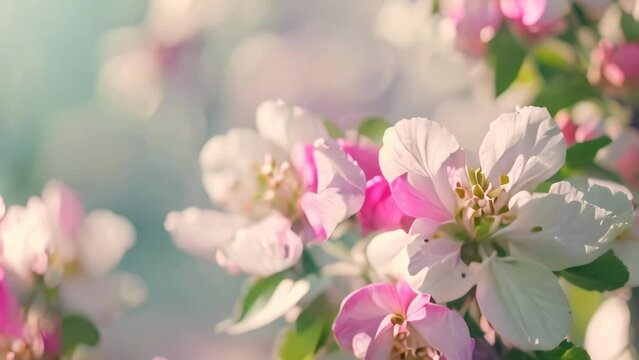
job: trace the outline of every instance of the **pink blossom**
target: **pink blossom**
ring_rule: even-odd
[[[639,88],[639,42],[630,42],[619,44],[615,44],[608,40],[604,39],[599,44],[592,54],[591,60],[592,64],[589,74],[590,80],[601,85],[614,94],[619,93],[626,88]]]
[[[566,25],[564,17],[569,8],[570,3],[566,0],[500,0],[500,7],[504,17],[508,18],[515,26],[518,31],[525,37],[533,39],[541,36],[563,32]]]
[[[0,268],[0,337],[19,338],[22,336],[22,330],[23,324],[21,318],[19,304],[17,299],[9,287],[6,281],[5,272]]]
[[[457,48],[473,56],[480,56],[484,55],[487,47],[487,43],[492,37],[501,24],[503,17],[500,11],[497,0],[454,0],[443,3],[443,13],[452,23],[456,30],[455,41]]]
[[[422,358],[427,356],[431,358],[457,360],[471,359],[474,346],[474,342],[463,319],[458,313],[447,308],[430,302],[430,295],[416,292],[404,281],[396,285],[379,283],[366,286],[352,293],[343,301],[333,327],[333,332],[341,348],[354,354],[357,358],[369,360],[402,359],[412,357]]]
[[[557,114],[555,119],[564,136],[567,146],[571,146],[577,143],[592,140],[602,135],[603,135],[603,125],[601,119],[594,118],[580,124],[576,122],[569,112],[565,111],[561,111]]]
[[[380,148],[376,145],[371,143],[356,143],[341,139],[339,143],[344,151],[355,160],[364,173],[367,181],[364,203],[357,215],[363,235],[367,235],[373,232],[380,231],[387,231],[409,226],[413,218],[404,215],[395,202],[388,182],[383,178],[380,167],[378,157]]]

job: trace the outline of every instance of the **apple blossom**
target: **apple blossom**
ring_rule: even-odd
[[[480,310],[501,337],[511,344],[526,350],[555,348],[563,339],[570,328],[571,316],[566,298],[553,272],[591,262],[610,248],[612,241],[630,221],[626,214],[617,214],[617,209],[631,207],[627,198],[613,194],[611,189],[595,184],[580,190],[565,181],[552,186],[549,193],[533,193],[534,188],[557,172],[564,162],[566,146],[562,133],[545,109],[526,106],[515,113],[503,114],[493,122],[479,150],[479,168],[467,163],[465,153],[452,134],[436,122],[421,118],[400,121],[393,127],[386,130],[380,156],[381,169],[391,186],[397,205],[408,215],[416,217],[408,234],[418,237],[407,246],[410,259],[409,272],[414,275],[427,269],[421,289],[429,291],[438,302],[445,302],[464,296],[474,285]],[[600,200],[614,196],[618,206],[609,209],[599,207]]]
[[[536,37],[564,31],[565,23],[564,17],[569,9],[571,3],[567,0],[499,0],[500,9],[505,17],[515,24],[517,29],[530,37]]]
[[[338,314],[333,326],[335,337],[341,348],[352,353],[359,359],[373,360],[396,359],[429,359],[470,360],[472,356],[474,341],[470,336],[465,322],[459,314],[441,305],[431,303],[429,295],[413,291],[407,283],[401,282],[396,285],[380,283],[368,285],[355,291],[343,300]]]
[[[611,40],[603,39],[591,55],[591,67],[588,75],[591,81],[602,86],[615,96],[621,94],[627,90],[639,88],[639,62],[635,59],[639,59],[639,42],[629,42],[618,44],[614,44]]]
[[[571,146],[577,143],[596,139],[604,134],[603,116],[594,105],[584,103],[578,105],[572,111],[562,110],[556,114],[555,119],[564,136],[567,146]]]
[[[378,158],[379,146],[362,139],[358,143],[340,139],[338,142],[341,147],[358,165],[363,171],[366,178],[366,183],[365,198],[362,206],[357,215],[363,235],[365,236],[373,232],[393,230],[409,225],[412,220],[410,217],[405,216],[397,206],[392,196],[389,184],[383,177],[381,171]]]
[[[498,4],[497,0],[450,0],[442,2],[442,11],[444,15],[452,24],[455,29],[455,44],[457,48],[473,56],[483,56],[487,48],[487,44],[492,38],[501,25],[503,17]]]
[[[47,287],[59,289],[59,295],[63,301],[64,306],[77,311],[81,310],[97,320],[110,317],[118,312],[122,306],[139,304],[145,297],[144,287],[138,278],[128,274],[110,273],[134,242],[135,230],[128,220],[105,210],[95,210],[85,215],[84,207],[78,195],[64,184],[52,180],[44,189],[41,197],[31,197],[26,206],[10,206],[0,224],[0,239],[2,246],[0,263],[21,293],[28,291],[41,282]]]
[[[256,118],[257,131],[250,129],[232,129],[225,135],[215,136],[204,146],[200,158],[204,185],[212,201],[223,208],[224,212],[191,208],[168,214],[165,226],[172,235],[177,246],[192,254],[216,259],[219,264],[231,270],[266,276],[283,270],[297,263],[302,253],[303,243],[320,242],[328,239],[339,223],[353,215],[361,208],[365,193],[365,176],[355,162],[329,137],[320,118],[305,109],[288,105],[280,100],[265,102],[258,107]]]

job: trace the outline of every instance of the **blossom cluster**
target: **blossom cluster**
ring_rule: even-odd
[[[46,185],[40,197],[31,197],[25,206],[15,205],[7,207],[2,202],[0,226],[0,357],[8,359],[59,359],[63,356],[74,356],[74,351],[87,352],[84,348],[96,345],[99,339],[99,326],[119,314],[125,308],[138,305],[145,300],[146,291],[141,280],[134,275],[112,271],[135,242],[135,230],[128,220],[107,210],[96,210],[86,213],[82,201],[74,191],[62,183],[53,181]]]
[[[424,118],[403,119],[391,126],[378,117],[365,120],[357,130],[344,130],[308,110],[279,101],[266,101],[257,108],[256,129],[236,129],[209,139],[199,155],[204,187],[219,210],[192,208],[168,214],[165,225],[179,249],[212,260],[229,272],[253,275],[235,316],[219,324],[216,330],[237,334],[263,326],[283,315],[292,324],[279,337],[279,356],[288,360],[330,352],[333,335],[340,348],[362,359],[470,359],[485,351],[497,358],[518,352],[586,352],[567,340],[573,322],[565,288],[566,284],[601,291],[638,285],[639,271],[634,255],[639,251],[639,233],[630,189],[602,177],[594,178],[567,172],[575,159],[592,165],[598,148],[596,134],[579,136],[582,146],[595,146],[592,156],[574,151],[576,127],[570,118],[555,121],[545,108],[527,106],[494,119],[477,152],[464,149],[452,133],[435,121]],[[599,273],[606,268],[615,274]]]

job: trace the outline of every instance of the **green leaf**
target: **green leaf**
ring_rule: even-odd
[[[537,66],[538,71],[543,78],[547,80],[557,75],[565,74],[570,71],[570,63],[556,51],[546,46],[547,47],[539,47],[534,50],[534,60]]]
[[[504,358],[504,360],[590,360],[589,356],[583,348],[576,346],[572,343],[566,340],[565,340],[556,348],[549,351],[539,351],[527,353],[517,349],[513,349],[508,352]]]
[[[547,108],[549,112],[553,115],[563,108],[569,107],[580,101],[598,96],[598,91],[593,88],[585,76],[581,74],[572,73],[553,77],[547,81],[542,89],[533,101],[533,105]]]
[[[537,359],[542,360],[589,360],[590,358],[587,352],[583,348],[579,347],[568,341],[564,340],[558,347],[550,351],[537,351],[535,354],[537,355]]]
[[[264,278],[258,278],[252,281],[242,299],[240,306],[240,312],[238,321],[244,318],[254,306],[269,299],[277,286],[284,278],[284,273],[278,273]]]
[[[358,129],[358,134],[366,137],[378,144],[382,144],[383,137],[385,130],[391,126],[385,119],[378,117],[370,117],[363,120]]]
[[[636,21],[632,15],[622,12],[622,15],[620,24],[625,37],[627,41],[639,41],[639,22]]]
[[[331,137],[335,139],[342,138],[344,137],[344,133],[343,131],[337,124],[330,120],[324,118],[323,123],[328,133]]]
[[[88,319],[80,315],[67,315],[62,320],[62,346],[64,354],[72,354],[76,347],[80,345],[95,346],[98,344],[100,337],[99,331],[93,323]]]
[[[298,317],[294,326],[286,331],[281,342],[279,350],[279,355],[282,360],[312,360],[319,349],[326,344],[326,342],[330,337],[332,324],[337,313],[337,310],[330,301],[325,294],[320,294],[302,311]]]
[[[605,135],[596,139],[575,144],[567,149],[565,165],[573,169],[587,169],[592,167],[598,151],[612,142],[612,141],[609,137]]]
[[[515,36],[510,31],[508,26],[503,25],[489,44],[489,49],[494,62],[495,76],[495,96],[497,97],[510,87],[516,78],[525,59],[527,50]]]
[[[610,250],[592,262],[588,264],[570,268],[558,272],[559,275],[575,285],[587,290],[596,291],[611,291],[623,287],[627,282],[629,278],[628,270],[624,264],[614,254],[612,250]]]

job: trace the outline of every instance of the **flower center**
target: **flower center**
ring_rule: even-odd
[[[423,341],[411,335],[411,331],[407,330],[400,332],[395,336],[391,353],[389,359],[394,360],[437,360],[441,358],[442,353],[428,345],[423,345]]]
[[[255,195],[255,199],[268,204],[268,206],[293,219],[297,214],[298,210],[296,204],[301,192],[301,184],[294,169],[288,161],[283,161],[279,162],[270,154],[266,154],[263,164],[258,168],[257,173],[258,189]]]

